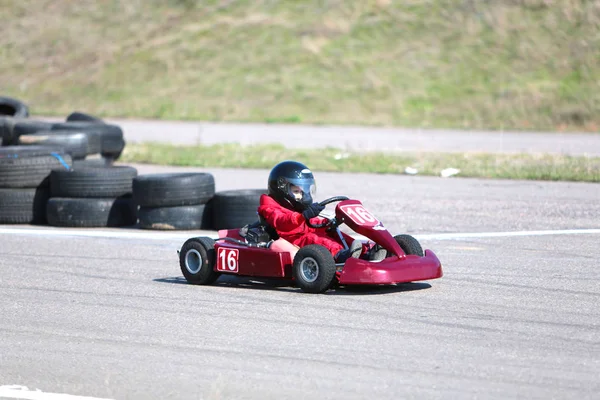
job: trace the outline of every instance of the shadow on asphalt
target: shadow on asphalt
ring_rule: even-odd
[[[284,291],[301,293],[301,290],[295,286],[291,280],[241,277],[226,275],[221,275],[217,281],[209,286],[220,287],[230,287],[243,289]],[[362,285],[344,286],[336,287],[324,293],[324,295],[379,295],[392,293],[407,292],[431,288],[430,284],[422,282],[412,282],[393,285]],[[189,285],[184,277],[167,277],[154,279],[155,282],[174,284],[184,284]]]

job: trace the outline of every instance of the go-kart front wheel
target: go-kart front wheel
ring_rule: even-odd
[[[331,285],[335,277],[336,267],[333,257],[329,251],[324,247],[320,245],[312,244],[314,245],[308,245],[299,249],[294,258],[293,265],[293,276],[296,283],[304,292],[313,293],[321,293],[326,291]]]
[[[407,255],[417,255],[423,258],[424,253],[420,244],[417,239],[410,235],[404,234],[400,234],[393,237]],[[388,257],[391,255],[388,251]]]
[[[188,282],[192,284],[204,285],[213,283],[220,274],[214,271],[215,259],[214,240],[207,237],[195,237],[187,240],[183,245],[179,253],[181,271]]]

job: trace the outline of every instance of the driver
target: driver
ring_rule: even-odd
[[[336,263],[343,263],[350,257],[359,258],[362,251],[362,244],[360,240],[353,240],[349,249],[344,249],[340,240],[328,235],[324,228],[313,228],[308,226],[305,221],[310,219],[312,224],[321,224],[327,220],[316,216],[326,207],[312,200],[316,190],[315,179],[310,169],[302,163],[294,161],[284,161],[274,166],[270,173],[268,180],[268,195],[264,194],[260,198],[260,204],[258,208],[258,214],[265,219],[267,223],[273,227],[280,237],[299,247],[311,244],[318,244],[327,248],[333,256]]]

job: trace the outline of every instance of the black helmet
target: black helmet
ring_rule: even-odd
[[[307,166],[299,162],[293,161],[284,161],[274,166],[270,173],[268,180],[268,194],[276,200],[281,206],[301,212],[308,206],[313,203],[313,197],[316,192],[316,184],[313,174]]]

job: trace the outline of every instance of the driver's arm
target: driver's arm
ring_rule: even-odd
[[[300,227],[304,221],[304,217],[300,213],[283,209],[279,206],[267,204],[260,204],[258,211],[263,218],[278,232],[290,232]]]
[[[296,212],[283,212],[275,208],[269,208],[264,210],[263,215],[267,221],[272,226],[277,230],[286,231],[290,231],[295,229],[299,227],[304,221],[304,217],[300,213]]]

